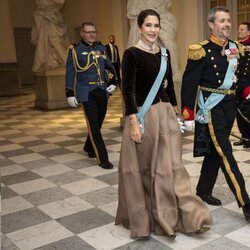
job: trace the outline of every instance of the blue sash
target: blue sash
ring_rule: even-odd
[[[161,63],[159,72],[155,80],[153,85],[150,90],[147,97],[139,111],[136,115],[139,122],[141,126],[141,130],[143,134],[144,132],[144,117],[145,115],[148,111],[158,91],[160,86],[162,83],[162,81],[167,69],[167,57],[166,48],[161,48]]]
[[[202,90],[199,90],[198,97],[198,103],[199,109],[197,113],[196,112],[195,120],[202,124],[208,123],[209,119],[208,115],[210,110],[218,104],[225,96],[224,94],[212,93],[204,103],[204,96],[203,98]],[[231,58],[230,60],[229,58],[229,63],[225,77],[223,83],[218,89],[230,89],[232,85],[234,80],[235,66],[238,62],[237,58]],[[229,42],[229,48],[232,49],[237,49],[236,44],[231,42]]]

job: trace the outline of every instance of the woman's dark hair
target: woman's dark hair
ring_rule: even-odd
[[[137,20],[137,24],[140,28],[142,26],[145,20],[149,15],[154,16],[156,16],[158,19],[160,24],[160,15],[155,10],[151,9],[147,9],[142,11],[141,11],[138,16]]]

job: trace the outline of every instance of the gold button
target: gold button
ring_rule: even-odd
[[[217,68],[217,65],[215,63],[214,68]]]
[[[244,75],[247,75],[246,71],[245,73],[244,71]]]
[[[211,51],[209,48],[208,50],[209,54]]]
[[[218,83],[221,83],[221,80],[218,80]]]
[[[219,74],[219,72],[216,72],[217,77]]]
[[[211,60],[214,60],[214,57],[211,57]]]

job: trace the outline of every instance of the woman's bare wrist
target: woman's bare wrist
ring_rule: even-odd
[[[130,120],[132,120],[136,119],[136,115],[134,114],[130,114],[132,115],[129,115]]]

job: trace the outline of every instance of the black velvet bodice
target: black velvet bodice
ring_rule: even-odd
[[[146,52],[135,47],[131,47],[124,52],[122,64],[122,91],[125,104],[125,115],[133,114],[138,112],[138,107],[142,106],[158,74],[160,67],[161,56],[161,52],[154,54]],[[170,61],[170,56],[169,51],[167,51],[168,57],[167,69],[163,81],[166,80],[168,81],[167,87],[165,90],[163,83],[162,83],[156,96],[152,104],[154,104],[160,101],[165,102],[169,102],[173,105],[177,105],[176,98],[172,76],[172,71]]]

